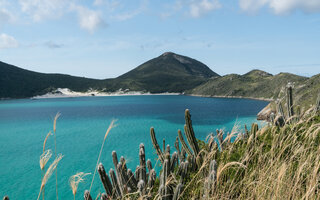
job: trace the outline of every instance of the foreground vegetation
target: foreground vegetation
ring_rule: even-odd
[[[150,160],[146,161],[144,144],[139,145],[139,164],[134,173],[126,167],[126,160],[122,156],[119,161],[116,151],[112,152],[112,158],[115,168],[106,173],[103,164],[99,162],[104,143],[111,129],[116,125],[112,122],[106,133],[102,144],[92,182],[97,170],[106,193],[93,195],[103,199],[188,199],[320,199],[320,97],[315,105],[302,114],[294,111],[292,99],[292,89],[291,85],[286,90],[287,97],[286,112],[283,111],[282,104],[279,103],[277,113],[268,125],[260,129],[257,124],[252,124],[249,131],[246,126],[243,132],[236,125],[230,133],[225,133],[221,130],[217,130],[216,134],[209,135],[206,141],[199,141],[195,137],[189,110],[185,110],[185,124],[183,132],[179,130],[175,144],[175,150],[172,154],[172,148],[163,141],[161,149],[156,137],[155,130],[151,127],[150,132],[152,142],[162,168],[158,177]],[[62,157],[56,154],[56,158],[44,174],[38,198],[43,194],[44,200],[44,189],[46,182],[54,171]],[[78,185],[87,174],[81,172],[71,177],[70,183],[74,197],[77,192]],[[40,160],[40,165],[42,170],[52,154],[46,152],[44,142],[43,155]],[[84,194],[84,200],[91,200],[91,186]]]

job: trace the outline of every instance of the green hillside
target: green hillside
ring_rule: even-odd
[[[276,75],[273,75],[263,71],[257,70],[253,70],[243,75],[233,74],[227,75],[220,77],[212,78],[207,82],[193,89],[186,92],[188,94],[198,95],[215,96],[240,97],[255,98],[274,99],[272,100],[281,99],[284,95],[285,87],[288,83],[292,83],[294,85],[295,101],[299,104],[307,105],[308,103],[315,102],[316,97],[320,90],[320,75],[317,75],[310,78],[300,76],[288,73],[280,73]]]
[[[98,80],[85,78],[61,74],[51,74],[39,73],[19,68],[15,66],[0,62],[0,98],[22,98],[31,97],[37,95],[45,94],[53,88],[68,88],[75,91],[85,91],[91,87],[95,87],[102,81]]]
[[[106,91],[115,91],[121,88],[124,89],[128,89],[134,91],[147,91],[152,93],[171,92],[183,92],[186,90],[191,89],[207,81],[211,77],[218,77],[219,75],[214,72],[208,67],[204,64],[194,59],[169,52],[163,54],[158,57],[148,61],[139,66],[132,70],[106,83]]]
[[[151,60],[124,74],[114,79],[107,79],[101,80],[78,77],[60,74],[47,74],[34,72],[1,62],[0,63],[0,98],[25,98],[44,94],[58,88],[68,88],[74,91],[83,92],[91,88],[107,92],[114,92],[120,89],[124,90],[149,92],[153,93],[168,92],[182,92],[186,90],[191,89],[205,82],[211,77],[219,76],[204,64],[196,60],[183,56],[172,53],[165,53],[160,56]]]

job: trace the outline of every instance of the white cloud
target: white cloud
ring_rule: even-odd
[[[140,14],[147,9],[148,3],[148,1],[147,0],[143,0],[138,8],[134,10],[125,12],[124,13],[120,13],[113,16],[111,17],[117,20],[122,21],[128,20],[135,17],[136,16]]]
[[[64,0],[19,0],[22,12],[23,12],[31,16],[33,20],[37,22],[40,21],[47,19],[56,18],[60,17],[64,12],[66,7],[68,6],[68,1]]]
[[[196,1],[192,1],[189,8],[190,8],[190,15],[193,17],[199,17],[211,11],[221,8],[221,4],[220,4],[219,0],[204,0],[198,1],[200,0],[194,0]]]
[[[255,12],[265,6],[272,10],[275,14],[280,14],[278,15],[290,13],[295,10],[300,10],[307,13],[314,12],[320,12],[320,0],[240,0],[239,3],[241,9],[247,12]]]
[[[98,11],[92,10],[82,6],[73,6],[72,9],[73,9],[77,12],[78,16],[79,24],[81,28],[90,32],[91,33],[93,33],[97,28],[106,26],[106,24]]]
[[[16,39],[13,37],[9,35],[3,33],[1,34],[0,35],[0,49],[13,48],[18,47],[18,43]]]
[[[4,8],[0,8],[0,25],[4,23],[6,23],[14,21],[14,17],[11,12],[10,12]]]
[[[166,9],[160,13],[160,17],[165,19],[174,15],[181,14],[181,10],[185,14],[190,17],[197,18],[207,14],[213,11],[221,8],[222,6],[219,0],[177,0],[173,3],[167,4],[165,4]]]

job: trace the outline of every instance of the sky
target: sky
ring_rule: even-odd
[[[201,61],[217,73],[221,75],[233,73],[243,74],[253,69],[259,69],[275,74],[282,72],[288,72],[306,76],[311,76],[320,73],[320,0],[0,0],[0,61],[15,65],[30,70],[48,73],[60,73],[100,79],[116,77],[161,54],[168,51],[187,56]]]

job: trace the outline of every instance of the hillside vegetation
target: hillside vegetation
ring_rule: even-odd
[[[132,91],[145,91],[153,93],[170,92],[176,92],[180,93],[186,90],[191,89],[207,81],[211,77],[218,77],[219,75],[214,72],[208,67],[202,63],[194,59],[184,56],[176,54],[169,52],[167,52],[145,63],[107,83],[106,91],[115,91],[120,88],[124,89],[128,89]]]
[[[186,90],[191,89],[205,82],[211,77],[219,76],[208,67],[202,63],[194,59],[169,52],[167,52],[158,57],[146,62],[132,70],[116,78],[103,80],[84,78],[60,74],[47,74],[34,72],[22,69],[15,66],[0,62],[0,98],[21,98],[32,97],[37,95],[41,95],[59,88],[68,88],[74,91],[80,92],[84,92],[91,89],[106,92],[115,92],[119,90],[139,91],[155,93],[170,92],[182,93]]]
[[[68,88],[75,91],[87,91],[91,87],[95,87],[99,80],[84,78],[61,74],[49,74],[39,73],[27,70],[20,68],[1,62],[0,63],[0,98],[23,98],[35,96],[44,94],[50,91],[55,88]]]
[[[283,99],[285,92],[285,86],[289,83],[294,84],[294,101],[296,105],[300,105],[306,107],[310,107],[310,104],[314,103],[320,90],[320,74],[316,75],[310,78],[300,76],[288,73],[281,73],[274,75],[268,73],[260,70],[254,70],[242,75],[233,74],[212,78],[209,81],[186,92],[188,94],[212,96],[240,97],[269,99],[272,100]]]

